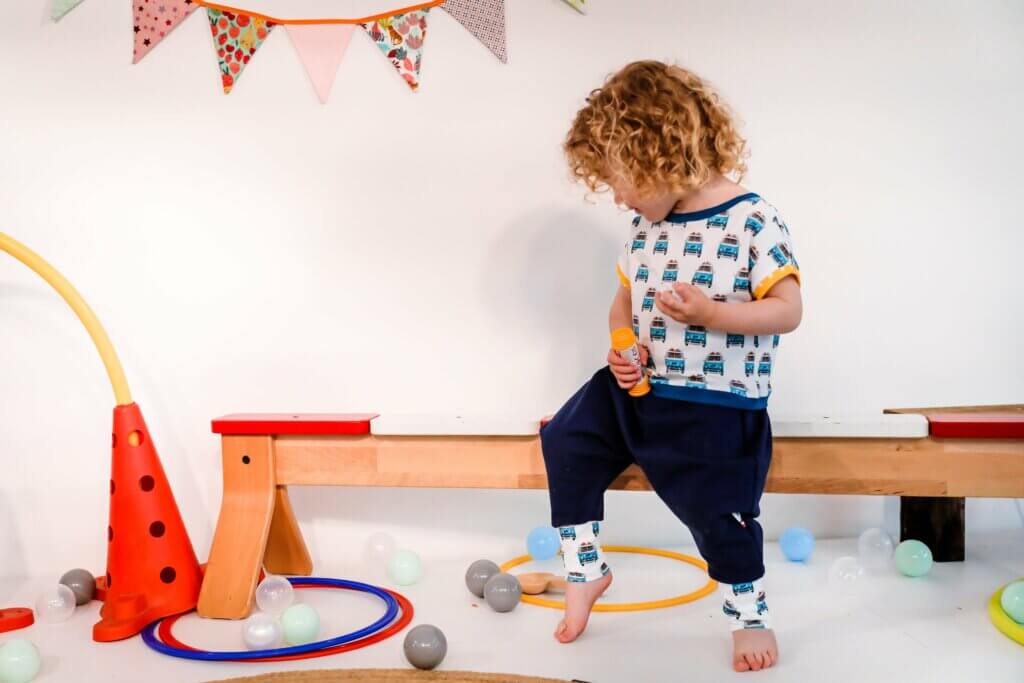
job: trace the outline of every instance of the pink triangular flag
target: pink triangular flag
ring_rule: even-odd
[[[303,63],[321,103],[326,103],[340,63],[351,39],[355,24],[286,24],[287,32]]]
[[[440,6],[466,28],[482,43],[503,63],[507,63],[505,8],[505,0],[448,0]]]
[[[135,37],[133,63],[137,63],[159,42],[195,10],[198,4],[191,0],[132,0],[134,24],[133,28]]]

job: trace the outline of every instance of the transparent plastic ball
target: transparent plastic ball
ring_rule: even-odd
[[[885,530],[878,528],[871,528],[863,532],[858,539],[858,552],[860,563],[868,570],[880,570],[887,569],[892,561],[895,548],[895,544],[892,538]]]
[[[37,619],[44,623],[55,623],[64,621],[70,618],[76,608],[76,596],[70,588],[62,584],[57,584],[42,593],[36,600],[35,609]]]
[[[294,590],[290,582],[284,577],[273,575],[267,575],[257,588],[256,593],[256,602],[261,611],[274,615],[280,615],[294,603]]]

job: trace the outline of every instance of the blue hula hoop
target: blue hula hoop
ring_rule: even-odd
[[[289,582],[297,586],[322,586],[348,589],[372,594],[382,599],[387,606],[386,614],[374,623],[362,629],[334,638],[296,646],[259,650],[227,651],[197,651],[181,649],[166,645],[156,637],[156,631],[162,620],[158,620],[145,627],[142,632],[143,641],[152,649],[163,654],[179,658],[203,661],[233,661],[302,654],[306,654],[356,641],[374,634],[389,625],[399,613],[399,606],[395,598],[384,590],[372,585],[348,580],[312,577],[288,578]]]

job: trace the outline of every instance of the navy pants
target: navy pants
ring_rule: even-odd
[[[756,519],[771,457],[771,427],[767,412],[661,398],[650,394],[636,399],[619,387],[607,366],[595,374],[559,411],[540,433],[548,478],[553,527],[603,520],[603,493],[629,464],[640,465],[659,497],[690,530],[714,580],[734,584],[754,581],[764,575],[762,530]]]

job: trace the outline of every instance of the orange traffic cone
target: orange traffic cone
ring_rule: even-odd
[[[139,407],[133,403],[114,408],[113,450],[108,535],[107,573],[102,583],[106,593],[100,621],[93,628],[94,641],[106,642],[124,639],[139,633],[146,625],[160,618],[190,611],[196,606],[201,585],[201,571],[174,498]]]

